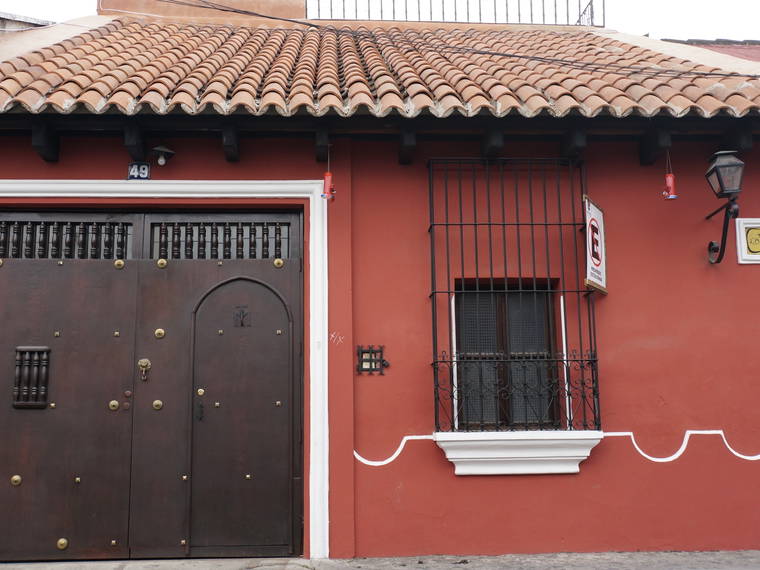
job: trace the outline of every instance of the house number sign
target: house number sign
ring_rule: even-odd
[[[150,164],[147,162],[133,162],[129,164],[128,171],[128,180],[146,180],[150,179]]]
[[[736,221],[737,243],[738,263],[743,264],[760,264],[760,218],[738,218]]]
[[[586,272],[585,285],[606,293],[606,254],[603,211],[587,197],[583,197],[585,216],[586,250]]]

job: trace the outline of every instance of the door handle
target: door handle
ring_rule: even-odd
[[[137,364],[141,381],[147,381],[148,377],[148,373],[151,368],[151,362],[148,358],[143,358],[138,360]]]

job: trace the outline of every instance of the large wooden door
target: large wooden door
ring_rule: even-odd
[[[271,213],[236,215],[164,214],[121,216],[115,224],[128,220],[127,239],[118,236],[119,225],[98,228],[99,216],[83,239],[93,244],[86,260],[77,249],[77,227],[61,226],[60,252],[51,251],[52,215],[42,216],[33,239],[47,242],[47,254],[14,257],[14,239],[23,250],[24,238],[13,235],[13,229],[0,221],[0,284],[4,297],[19,301],[0,305],[0,365],[9,397],[0,408],[0,433],[8,434],[0,448],[0,465],[7,482],[0,486],[0,507],[13,517],[0,517],[0,560],[149,557],[293,555],[301,552],[301,339],[302,305],[300,216]],[[38,386],[42,361],[48,362],[46,401],[30,402],[29,388]],[[68,238],[73,252],[63,250]],[[116,251],[117,236],[123,248]]]
[[[103,216],[95,226],[91,217],[73,214],[64,218],[16,214],[0,218],[0,296],[0,376],[2,380],[0,414],[0,469],[2,473],[0,488],[0,558],[13,560],[124,557],[128,555],[129,477],[131,450],[135,292],[138,271],[128,263],[136,246],[134,217],[121,216],[116,223]],[[116,255],[128,261],[123,269],[116,268],[112,259]]]

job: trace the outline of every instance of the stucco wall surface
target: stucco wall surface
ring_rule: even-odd
[[[399,166],[396,141],[336,139],[330,151],[337,196],[329,211],[330,301],[330,519],[331,553],[333,557],[631,550],[757,549],[760,520],[760,463],[732,456],[718,435],[695,436],[678,460],[657,464],[640,455],[627,438],[605,438],[575,475],[459,477],[432,441],[411,441],[396,460],[384,466],[368,466],[353,459],[354,449],[367,459],[385,459],[395,451],[403,435],[429,435],[434,431],[430,297],[430,260],[427,158],[478,155],[477,143],[420,142],[413,165]],[[760,280],[760,266],[737,264],[733,227],[724,262],[714,266],[707,263],[706,244],[720,238],[720,219],[705,221],[704,216],[718,206],[703,177],[713,147],[706,143],[676,141],[671,153],[680,198],[671,202],[662,199],[664,163],[639,167],[636,142],[591,142],[586,152],[589,196],[605,211],[609,295],[596,301],[602,421],[604,431],[632,431],[641,449],[653,456],[670,456],[680,447],[685,430],[722,430],[733,448],[747,455],[760,454],[760,428],[753,405],[758,399],[755,298]],[[244,139],[239,163],[226,163],[218,141],[204,139],[164,140],[177,154],[165,167],[153,167],[153,179],[321,179],[326,165],[315,162],[311,139]],[[124,179],[129,158],[119,139],[65,139],[58,164],[43,163],[31,149],[28,138],[1,139],[4,178]],[[741,217],[760,217],[760,152],[744,153],[746,165]],[[391,366],[383,376],[355,374],[355,349],[357,345],[382,344]],[[560,146],[507,143],[508,156],[557,156]]]

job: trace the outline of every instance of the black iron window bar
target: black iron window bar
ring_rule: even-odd
[[[289,223],[249,222],[221,222],[217,223],[189,222],[164,222],[151,225],[152,259],[264,259],[289,257],[290,227]]]
[[[584,224],[582,202],[584,179],[583,168],[562,159],[504,159],[487,161],[468,159],[438,159],[431,161],[429,173],[434,390],[436,430],[443,431],[540,430],[600,429],[597,360],[593,295],[584,285]]]
[[[33,259],[123,259],[130,256],[132,240],[132,224],[120,222],[60,221],[0,221],[0,258]]]

